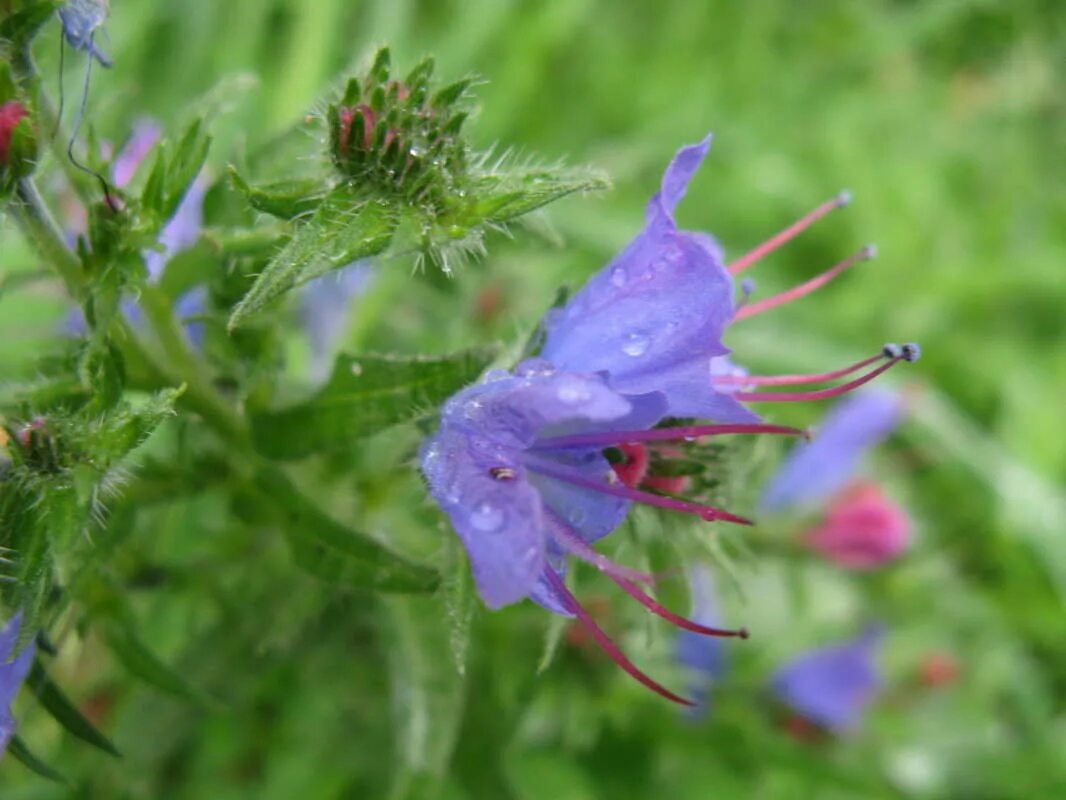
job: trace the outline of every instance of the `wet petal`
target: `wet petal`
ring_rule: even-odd
[[[756,416],[734,401],[716,394],[711,381],[710,360],[730,352],[720,340],[734,313],[732,280],[723,264],[721,249],[710,235],[678,231],[672,213],[709,146],[709,140],[681,150],[667,170],[661,192],[649,204],[646,228],[563,308],[554,310],[545,320],[546,340],[542,355],[564,370],[608,372],[612,387],[627,395],[659,391],[666,395],[671,416],[698,416],[730,421],[750,421]]]

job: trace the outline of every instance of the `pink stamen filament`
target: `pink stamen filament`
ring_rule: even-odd
[[[790,241],[827,214],[850,203],[851,199],[850,192],[845,191],[821,205],[793,224],[747,253],[728,267],[729,271],[734,275],[738,275],[778,248]]]
[[[695,704],[664,687],[634,665],[625,655],[614,641],[601,629],[568,589],[562,579],[549,567],[543,573],[553,589],[563,598],[568,609],[574,613],[596,642],[615,663],[641,684],[667,699],[682,705],[691,706]]]
[[[602,448],[643,441],[677,441],[721,434],[770,434],[805,435],[802,430],[786,426],[763,424],[719,424],[717,425],[685,426],[637,431],[626,431],[579,434],[546,438],[538,441],[531,449],[536,450],[556,449],[578,447],[593,447]]]
[[[732,396],[743,402],[803,401],[810,401],[828,399],[847,393],[869,382],[892,367],[900,361],[905,360],[901,355],[890,359],[885,363],[866,374],[849,382],[825,389],[807,392],[737,392]]]
[[[681,628],[700,634],[719,637],[736,637],[747,639],[749,634],[746,628],[735,630],[724,629],[702,625],[667,609],[633,583],[623,578],[612,575],[609,576],[625,591],[653,613]]]
[[[821,274],[791,289],[757,302],[746,304],[735,312],[733,320],[735,322],[746,319],[801,298],[817,290],[857,263],[873,258],[876,254],[876,248],[868,244],[857,253]]]
[[[842,369],[816,374],[799,374],[768,376],[748,376],[734,375],[715,377],[712,382],[716,385],[768,386],[791,385],[822,382],[839,379],[880,361],[886,356],[881,353],[875,356],[862,360]]]
[[[753,525],[752,521],[733,514],[723,509],[641,491],[627,487],[622,484],[611,484],[590,478],[579,471],[563,465],[531,455],[527,452],[524,463],[528,469],[549,477],[606,494],[619,497],[636,502],[691,514],[698,516],[706,521],[722,520],[745,525]]]
[[[586,543],[554,512],[547,510],[547,517],[551,532],[557,542],[570,554],[590,564],[616,580],[634,581],[652,584],[656,581],[653,575],[623,566],[599,553]]]

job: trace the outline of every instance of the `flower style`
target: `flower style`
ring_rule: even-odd
[[[29,671],[35,655],[35,645],[32,641],[13,659],[15,645],[18,639],[21,623],[21,615],[16,614],[0,633],[0,755],[1,757],[14,733],[16,725],[10,708]]]
[[[799,444],[779,469],[763,493],[759,506],[766,511],[782,511],[798,505],[816,505],[824,502],[844,487],[856,470],[865,452],[883,441],[902,421],[904,409],[900,395],[888,391],[872,390],[854,395],[835,407],[820,427],[813,441]]]
[[[58,11],[66,40],[73,48],[87,52],[104,67],[112,67],[112,60],[95,45],[95,33],[103,26],[109,13],[108,0],[68,0],[64,7]]]
[[[835,497],[829,506],[825,520],[807,532],[802,538],[807,546],[843,568],[855,570],[871,570],[890,562],[904,553],[910,542],[910,520],[905,511],[874,483],[858,481],[854,483]]]
[[[893,345],[857,365],[818,376],[752,377],[725,361],[730,351],[721,341],[725,328],[753,306],[734,306],[733,275],[724,263],[720,246],[708,234],[679,231],[673,213],[710,146],[710,137],[680,150],[666,170],[660,191],[648,205],[644,230],[564,307],[550,312],[543,324],[545,339],[540,358],[521,363],[514,374],[495,370],[483,383],[460,392],[444,407],[440,430],[422,449],[422,466],[432,494],[448,515],[468,551],[480,593],[489,607],[496,608],[529,597],[551,611],[577,617],[611,658],[643,684],[670,699],[691,705],[638,670],[592,620],[564,584],[566,556],[572,555],[593,564],[650,610],[687,630],[708,635],[746,635],[746,631],[724,631],[689,620],[665,609],[636,585],[651,578],[608,561],[591,546],[622,523],[632,501],[744,525],[750,521],[718,508],[646,490],[647,442],[675,442],[724,433],[801,434],[796,429],[764,424],[743,403],[771,400],[821,399],[848,392],[918,352]],[[884,362],[859,378],[814,393],[767,393],[747,391],[749,386],[829,381],[877,363]],[[667,418],[712,418],[718,424],[654,427]],[[631,461],[612,469],[603,453],[606,448],[621,448]],[[750,254],[738,262],[744,269],[755,260]],[[684,480],[658,490],[682,489]]]
[[[883,685],[883,680],[876,661],[877,653],[884,634],[880,627],[871,627],[854,641],[811,651],[795,658],[779,670],[772,680],[771,689],[778,698],[803,718],[835,733],[845,733],[857,728],[865,711]]]

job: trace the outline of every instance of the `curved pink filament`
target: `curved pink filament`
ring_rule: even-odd
[[[847,383],[821,390],[806,392],[783,392],[779,393],[765,392],[737,392],[732,396],[744,402],[803,401],[812,401],[832,398],[849,392],[872,380],[901,361],[903,357],[894,357],[884,364],[866,374]]]
[[[884,354],[877,355],[857,362],[847,367],[832,371],[813,374],[799,374],[768,376],[750,376],[734,375],[715,377],[712,382],[716,385],[729,384],[734,385],[771,386],[815,383],[839,379],[877,362],[884,358]]]
[[[562,579],[550,567],[545,570],[546,580],[558,594],[563,598],[568,609],[573,612],[597,643],[612,660],[641,684],[667,699],[684,706],[694,706],[694,703],[676,694],[657,682],[633,664],[614,641],[601,629],[568,589]]]
[[[531,449],[538,450],[577,447],[608,447],[643,441],[677,441],[705,436],[725,434],[771,434],[804,435],[802,430],[786,426],[765,424],[719,424],[715,425],[688,426],[632,431],[617,431],[570,435],[547,438],[538,441]]]
[[[871,246],[867,246],[854,255],[848,258],[821,274],[793,288],[763,300],[747,304],[737,310],[732,321],[738,322],[801,298],[817,290],[857,263],[867,260],[873,256],[874,250]]]
[[[835,197],[819,206],[796,222],[747,253],[728,267],[729,271],[734,275],[738,275],[772,252],[800,234],[814,223],[832,211],[848,204],[851,199],[850,193],[842,192]]]
[[[745,639],[749,638],[749,634],[746,628],[732,630],[706,626],[675,613],[664,607],[634,584],[626,579],[611,575],[609,576],[625,591],[656,615],[683,629],[705,635],[720,637],[737,637]]]

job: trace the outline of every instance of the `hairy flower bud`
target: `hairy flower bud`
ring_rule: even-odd
[[[26,106],[18,100],[11,100],[0,105],[0,185],[6,187],[15,181],[30,174],[33,170],[37,149],[35,133],[33,129],[32,119]]]
[[[338,169],[347,176],[378,189],[413,200],[439,202],[465,179],[467,146],[459,134],[467,112],[458,108],[471,81],[462,80],[431,93],[433,61],[428,58],[420,62],[404,80],[390,78],[390,58],[388,49],[381,49],[365,78],[350,80],[340,102],[329,109],[331,155]]]

